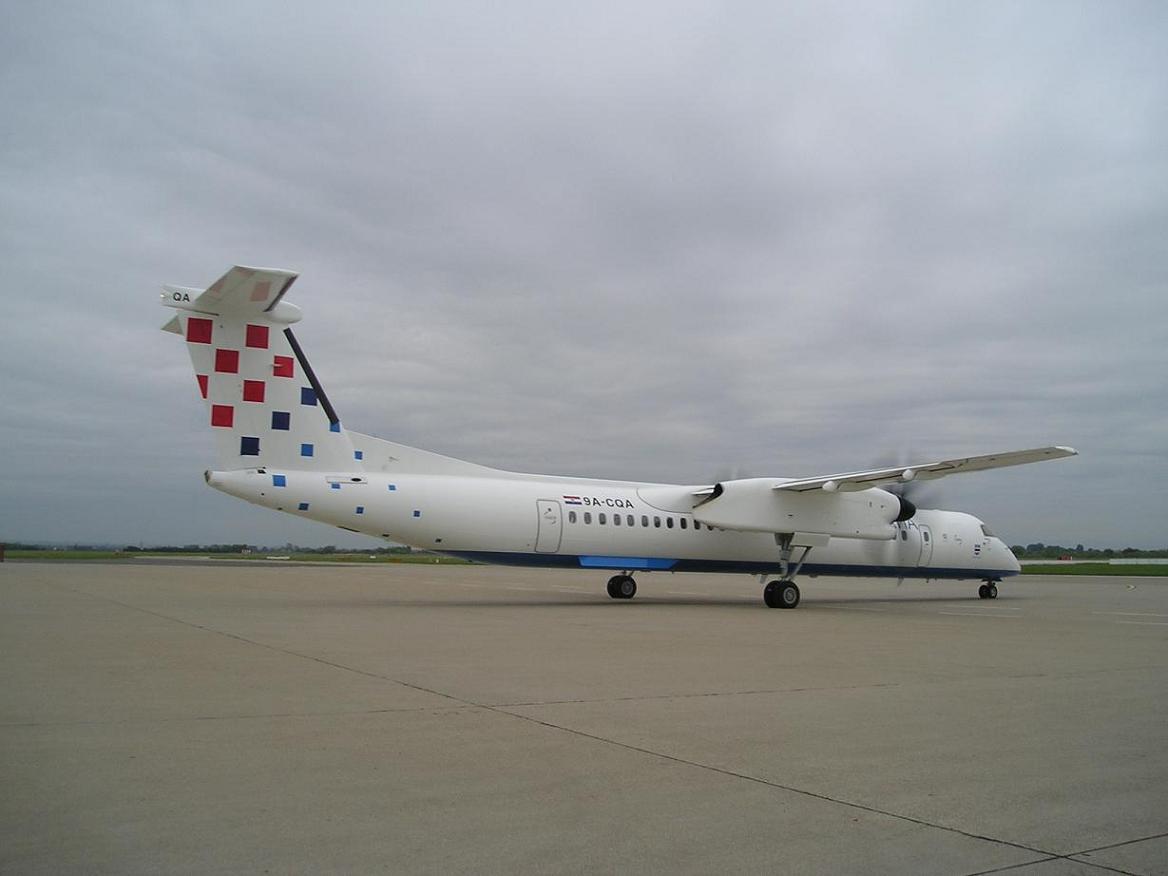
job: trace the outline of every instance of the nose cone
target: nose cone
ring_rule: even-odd
[[[1018,560],[1007,545],[999,539],[998,541],[999,545],[1004,553],[1008,566],[1014,573],[1018,573],[1022,570]]]

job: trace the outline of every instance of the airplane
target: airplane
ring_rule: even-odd
[[[1020,565],[1010,550],[978,517],[955,511],[917,509],[895,485],[1076,455],[1074,448],[1056,446],[805,477],[740,477],[709,484],[683,485],[565,477],[499,470],[359,433],[344,426],[291,328],[303,314],[284,297],[299,274],[293,271],[235,266],[205,289],[164,285],[160,303],[177,311],[162,328],[184,337],[215,441],[216,467],[203,473],[207,485],[254,504],[437,553],[490,563],[612,571],[606,590],[612,599],[629,600],[637,593],[636,572],[732,572],[759,575],[765,606],[793,610],[801,601],[796,575],[980,581],[978,597],[993,600],[1003,579],[1020,573]]]

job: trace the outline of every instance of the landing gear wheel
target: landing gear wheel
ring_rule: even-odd
[[[771,581],[765,585],[763,595],[764,602],[768,608],[778,608],[778,598],[777,593],[779,582],[775,581]]]
[[[800,601],[800,591],[793,581],[786,580],[770,581],[765,587],[763,595],[765,605],[769,607],[791,609],[797,607]]]
[[[616,599],[631,599],[636,593],[637,588],[635,581],[631,576],[623,575],[618,575],[612,577],[607,584],[607,592],[610,597]]]
[[[990,583],[988,586],[988,598],[992,599],[996,599],[998,595],[998,591],[997,587],[995,583]]]
[[[979,586],[978,590],[978,594],[979,598],[984,599],[990,598],[989,593],[989,584],[984,583]]]

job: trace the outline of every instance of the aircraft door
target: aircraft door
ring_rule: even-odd
[[[922,567],[930,566],[933,550],[932,534],[929,526],[921,525],[919,527],[922,541],[920,559],[918,565]]]
[[[555,500],[537,500],[537,509],[538,525],[535,551],[545,553],[556,553],[559,549],[562,536],[562,516],[560,502]]]

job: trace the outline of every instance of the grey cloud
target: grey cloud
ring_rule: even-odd
[[[944,482],[944,502],[981,514],[1010,539],[1164,545],[1168,376],[1165,236],[1168,231],[1167,16],[1157,4],[900,4],[716,5],[698,3],[551,9],[539,4],[349,7],[347,13],[287,4],[25,7],[9,16],[0,91],[10,121],[0,164],[4,403],[1,537],[132,540],[331,542],[333,533],[229,502],[200,484],[211,444],[182,347],[156,329],[166,316],[151,300],[160,282],[207,284],[234,261],[302,270],[292,297],[307,313],[300,337],[351,427],[508,468],[657,480],[704,481],[736,466],[755,474],[798,474],[854,467],[907,448],[927,457],[1057,442],[1083,445],[1077,460]]]

